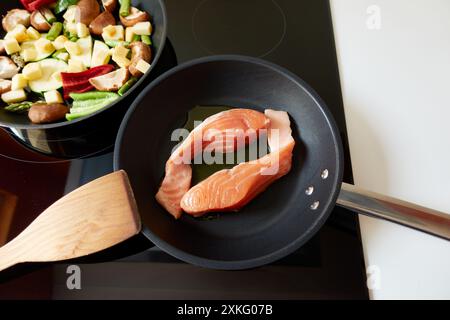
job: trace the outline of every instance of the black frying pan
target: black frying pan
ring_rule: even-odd
[[[430,210],[377,195],[368,195],[345,184],[340,193],[343,169],[343,152],[338,130],[330,113],[322,100],[306,83],[285,69],[262,60],[239,56],[213,56],[192,61],[179,66],[161,76],[141,93],[128,112],[121,126],[116,143],[114,165],[116,170],[123,169],[128,173],[144,226],[143,233],[156,245],[170,254],[187,262],[206,267],[222,269],[238,269],[251,268],[272,262],[285,256],[297,249],[312,237],[324,223],[335,204],[339,194],[340,204],[360,211],[426,231],[445,238],[450,238],[450,222],[444,215]],[[170,138],[172,131],[184,125],[188,111],[197,105],[223,105],[255,109],[263,112],[266,107],[286,111],[290,114],[294,138],[296,142],[291,173],[277,181],[240,211],[236,213],[223,213],[215,220],[199,220],[186,215],[176,222],[154,199],[164,173],[164,167],[174,144]]]
[[[162,0],[132,0],[132,5],[150,13],[154,30],[152,37],[153,43],[152,47],[153,55],[151,70],[141,77],[137,84],[122,97],[107,107],[86,117],[69,122],[67,121],[49,124],[36,125],[31,123],[26,115],[18,115],[6,112],[3,108],[4,103],[0,101],[0,127],[4,127],[18,140],[34,150],[53,156],[64,158],[72,158],[85,157],[98,152],[113,145],[116,134],[121,121],[127,109],[144,86],[149,83],[153,76],[161,74],[163,70],[157,65],[162,56],[166,41],[167,25],[166,9]],[[19,0],[11,0],[7,1],[0,1],[0,12],[2,16],[8,11],[15,8],[23,8]],[[116,9],[115,16],[118,20],[118,9]],[[2,39],[5,32],[1,32],[0,35]],[[172,60],[164,63],[171,64]]]

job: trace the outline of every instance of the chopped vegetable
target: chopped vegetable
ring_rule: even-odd
[[[8,105],[3,109],[7,111],[9,112],[18,113],[20,114],[28,112],[32,104],[32,102],[24,101],[25,102],[16,103]]]
[[[114,17],[112,13],[107,11],[105,11],[98,16],[90,23],[89,28],[90,32],[95,35],[101,36],[103,32],[103,29],[108,26],[115,25],[116,22]]]
[[[70,109],[70,113],[66,115],[66,119],[70,121],[86,116],[98,111],[107,106],[116,100],[121,97],[117,93],[96,91],[91,92],[70,94],[70,97],[74,100],[72,108]]]
[[[142,35],[141,37],[141,41],[146,44],[150,46],[152,45],[152,42],[150,36],[146,35]]]
[[[98,76],[89,80],[89,81],[97,90],[102,91],[112,91],[116,92],[127,82],[130,77],[130,74],[127,68],[121,68],[104,75]]]
[[[31,26],[29,27],[28,28],[26,32],[28,37],[28,38],[32,40],[36,40],[40,38],[41,36],[39,32]]]
[[[56,0],[20,0],[21,2],[24,6],[29,12],[33,12],[33,11],[37,10],[42,7],[50,4],[54,2]]]
[[[90,32],[88,28],[85,24],[81,23],[77,23],[76,26],[77,32],[77,36],[80,38],[84,38],[89,36],[90,34]]]
[[[61,49],[57,51],[51,56],[54,58],[62,60],[66,62],[70,61],[69,60],[70,55],[69,54],[65,49]]]
[[[75,56],[81,54],[81,49],[79,45],[75,42],[67,41],[69,42],[65,42],[64,47],[71,56]]]
[[[46,37],[48,40],[53,41],[60,35],[63,29],[63,24],[60,22],[54,22]]]
[[[71,93],[84,92],[89,91],[95,88],[89,83],[89,79],[108,73],[114,70],[114,66],[109,64],[91,68],[91,69],[82,72],[76,73],[70,73],[62,72],[61,75],[63,83],[64,92],[64,96],[67,100],[69,98]]]
[[[70,73],[76,73],[81,72],[86,70],[86,68],[82,62],[78,60],[70,59],[69,59],[68,63],[68,67],[67,72]]]
[[[79,0],[79,1],[76,6],[75,22],[80,22],[86,25],[89,25],[100,13],[100,6],[97,0]]]
[[[50,104],[55,103],[64,103],[64,101],[59,91],[55,90],[51,90],[44,93],[44,96],[46,103]]]
[[[11,91],[12,81],[10,80],[0,79],[0,94],[2,94]]]
[[[134,77],[132,77],[119,89],[118,94],[121,96],[125,94],[138,80],[138,78]]]
[[[40,93],[46,92],[52,90],[56,90],[62,87],[63,83],[61,78],[60,73],[66,71],[68,66],[66,62],[58,59],[48,58],[31,64],[38,65],[41,71],[41,75],[35,79],[29,81],[28,86],[33,92]],[[26,69],[30,64],[25,67]],[[23,72],[25,74],[25,68]]]
[[[118,46],[122,45],[121,46],[127,47],[131,44],[129,42],[125,41],[108,40],[105,41],[105,42],[108,46],[113,48],[117,46]]]
[[[120,25],[109,25],[103,29],[102,36],[105,41],[108,40],[118,40],[123,41],[125,37],[124,32],[124,27]]]
[[[132,0],[102,0],[104,11],[100,9],[99,0],[20,0],[26,10],[20,9],[9,10],[2,19],[2,26],[6,33],[0,41],[0,97],[8,106],[4,109],[9,112],[26,113],[33,123],[49,123],[65,119],[74,120],[100,110],[123,95],[135,85],[139,77],[150,68],[152,53],[150,49],[152,28],[150,21],[150,14],[132,6]],[[45,101],[37,101],[36,94],[44,97]],[[27,95],[31,90],[33,98],[27,99]],[[71,104],[66,103],[68,99],[73,99]],[[59,92],[62,87],[64,94]],[[110,60],[116,62],[110,65]]]
[[[131,0],[121,0],[120,3],[120,10],[119,12],[120,16],[125,17],[126,17],[130,14],[131,4]]]
[[[74,101],[82,101],[100,99],[115,97],[116,95],[115,93],[98,91],[91,91],[93,92],[79,93],[71,93],[70,96]]]
[[[39,11],[43,16],[44,18],[50,25],[57,21],[56,17],[50,9],[46,7],[43,7],[39,9]]]
[[[11,55],[11,58],[16,65],[21,69],[26,65],[24,58],[18,53],[14,53],[16,54]]]
[[[42,75],[42,70],[39,63],[31,63],[27,65],[26,65],[23,70],[23,74],[27,80],[34,80],[39,79]]]
[[[25,60],[23,61],[28,62],[35,61],[37,58],[37,51],[33,48],[27,48],[29,49],[22,50],[20,54],[21,54],[21,57]]]
[[[56,50],[59,50],[64,49],[64,44],[69,40],[66,36],[62,35],[59,35],[53,42],[53,44]]]
[[[140,59],[136,65],[136,67],[135,68],[143,74],[144,74],[150,69],[151,65],[142,59]]]
[[[134,7],[132,7],[129,15],[125,17],[121,16],[120,15],[120,20],[122,24],[126,27],[131,27],[135,25],[140,22],[142,22],[149,21],[150,17],[148,13],[144,11],[142,11]]]
[[[102,0],[103,8],[104,6],[105,11],[111,12],[115,12],[114,11],[117,5],[117,0]]]
[[[142,42],[134,42],[130,45],[132,54],[131,57],[131,63],[129,67],[129,71],[133,76],[138,77],[142,76],[150,67],[149,63],[151,60],[152,55],[151,48],[147,45]],[[138,66],[139,63],[139,68]]]
[[[25,93],[24,89],[20,89],[18,90],[12,90],[1,95],[1,98],[5,103],[10,104],[25,101],[27,97],[26,93]]]
[[[49,57],[55,50],[53,43],[48,40],[44,37],[37,40],[33,40],[22,43],[21,48],[20,54],[25,61],[27,57],[32,60],[28,60],[33,62],[42,60]],[[35,58],[32,57],[35,55]],[[38,44],[40,45],[35,45]]]
[[[131,40],[131,42],[135,42],[140,41],[141,37],[140,35],[134,34]]]
[[[59,14],[63,12],[69,8],[69,6],[78,4],[78,0],[58,0],[56,6],[54,10],[56,14]]]
[[[152,26],[150,22],[148,21],[146,22],[140,22],[134,25],[133,28],[134,32],[139,35],[151,35],[152,30]]]
[[[19,72],[19,68],[17,66],[13,61],[11,58],[4,56],[0,56],[0,79],[10,79]]]
[[[69,108],[65,105],[60,103],[55,103],[49,104],[40,102],[38,103],[34,103],[31,107],[28,113],[28,116],[31,122],[38,124],[45,123],[50,123],[58,121],[64,119],[66,114],[69,112]]]
[[[10,55],[14,53],[18,52],[22,49],[21,48],[19,44],[15,38],[11,38],[9,39],[5,39],[3,42],[3,44],[5,48],[7,54]]]
[[[11,104],[5,107],[4,109],[9,112],[18,113],[26,113],[31,108],[32,104],[32,102],[28,102],[27,101],[23,102]]]
[[[16,74],[12,79],[11,89],[14,90],[24,89],[28,84],[28,81],[23,74]]]
[[[93,44],[92,38],[93,37],[90,36],[83,38],[77,40],[76,43],[79,47],[81,51],[79,54],[77,54],[71,55],[71,59],[73,59],[81,61],[85,66],[86,67],[90,67],[91,65],[92,54]]]
[[[51,27],[51,23],[49,23],[45,16],[42,14],[40,10],[35,10],[31,15],[30,21],[32,26],[38,31],[44,32],[49,31]]]
[[[111,56],[110,49],[104,42],[96,40],[94,43],[94,45],[91,63],[91,67],[94,67],[102,65],[108,64]]]
[[[28,39],[27,30],[25,26],[21,24],[18,24],[14,29],[7,33],[5,37],[6,39],[10,38],[14,38],[20,43],[25,41]]]
[[[9,32],[15,28],[18,24],[28,27],[30,24],[30,14],[28,11],[21,9],[14,9],[7,12],[6,16],[3,17],[2,21],[2,25],[3,29],[7,32]]]

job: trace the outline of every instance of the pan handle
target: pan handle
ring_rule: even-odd
[[[445,213],[424,207],[411,203],[387,196],[361,189],[351,184],[343,183],[341,189],[337,202],[339,206],[352,210],[365,215],[393,222],[405,226],[448,240],[450,240],[450,214]]]

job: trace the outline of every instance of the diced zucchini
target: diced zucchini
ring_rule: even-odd
[[[110,53],[110,49],[104,42],[96,40],[94,43],[93,53],[92,54],[91,67],[94,67],[107,64],[110,60],[111,55]]]
[[[27,96],[23,88],[18,90],[14,90],[4,93],[1,96],[1,98],[5,103],[10,104],[25,101],[27,98]]]
[[[12,79],[11,89],[14,90],[24,89],[28,84],[28,81],[26,77],[22,74],[16,74]]]
[[[46,59],[36,63],[40,66],[42,72],[42,76],[35,80],[29,81],[29,86],[32,91],[40,93],[58,89],[62,87],[62,81],[60,76],[56,76],[62,72],[66,72],[68,66],[64,61],[56,59]]]

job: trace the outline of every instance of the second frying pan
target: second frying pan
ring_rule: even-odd
[[[315,234],[323,224],[336,203],[354,210],[406,225],[449,239],[450,235],[450,221],[447,215],[389,198],[359,190],[345,183],[342,188],[343,158],[339,132],[330,113],[322,100],[306,83],[285,69],[262,60],[240,56],[213,56],[192,61],[179,66],[164,74],[142,92],[127,114],[119,132],[115,153],[115,170],[124,169],[129,175],[144,226],[143,232],[154,244],[176,257],[188,262],[206,267],[222,269],[239,269],[255,267],[272,262],[296,250]],[[222,105],[255,109],[263,112],[267,108],[287,111],[290,115],[295,143],[292,171],[272,185],[239,212],[221,214],[217,220],[199,220],[186,215],[176,222],[153,198],[158,189],[169,154],[176,142],[171,142],[170,136],[174,129],[183,127],[188,112],[196,105],[215,106]]]

